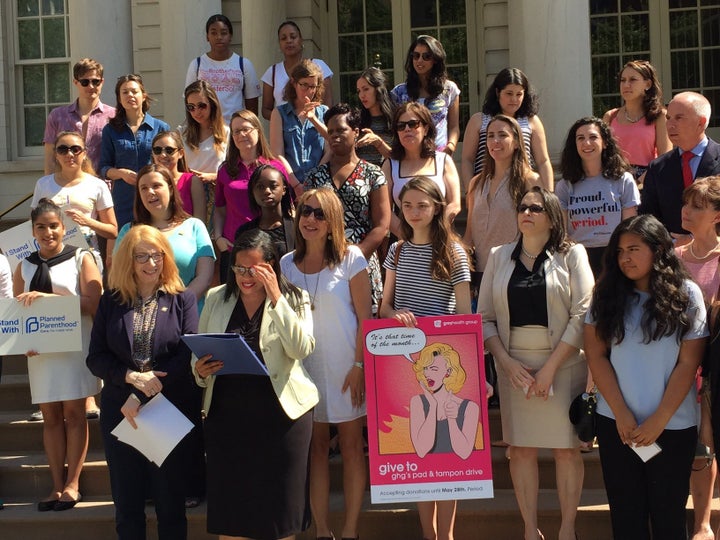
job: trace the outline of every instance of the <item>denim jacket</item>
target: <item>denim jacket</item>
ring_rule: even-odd
[[[137,172],[151,160],[151,142],[158,133],[170,130],[170,125],[146,113],[144,120],[134,135],[127,125],[121,131],[117,131],[110,123],[104,127],[102,133],[102,143],[100,165],[100,174],[102,178],[107,178],[107,171],[112,168],[126,168]],[[115,212],[119,228],[133,219],[133,204],[135,188],[124,181],[113,181],[112,193]]]

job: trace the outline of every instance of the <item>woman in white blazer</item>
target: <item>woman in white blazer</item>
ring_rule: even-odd
[[[494,248],[487,263],[479,294],[478,312],[482,314],[485,345],[497,363],[503,438],[509,445],[508,454],[515,493],[525,525],[525,540],[543,538],[537,526],[537,505],[538,483],[537,448],[553,448],[562,518],[559,540],[575,539],[575,518],[581,492],[584,472],[579,450],[580,444],[568,419],[570,401],[586,387],[587,367],[580,350],[583,337],[583,323],[593,285],[593,277],[584,247],[568,241],[560,205],[556,196],[537,185],[525,193],[518,207],[518,227],[521,235],[517,241]]]
[[[290,284],[281,274],[272,238],[258,228],[242,234],[233,245],[230,260],[235,279],[209,292],[199,325],[199,332],[235,332],[241,335],[267,367],[269,377],[250,375],[215,375],[223,367],[223,360],[206,355],[193,361],[193,370],[198,384],[206,389],[204,398],[208,488],[207,532],[228,537],[267,538],[290,538],[307,528],[310,518],[307,477],[309,449],[313,424],[312,410],[318,401],[318,391],[303,367],[302,360],[314,350],[309,294]]]

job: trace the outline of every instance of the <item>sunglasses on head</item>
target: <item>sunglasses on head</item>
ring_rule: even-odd
[[[396,130],[400,132],[405,130],[408,127],[413,130],[416,129],[423,124],[421,121],[413,119],[406,122],[402,121],[399,121],[396,126]]]
[[[194,112],[196,109],[203,110],[207,109],[209,106],[209,104],[204,102],[200,102],[196,104],[188,103],[186,103],[185,107],[188,112]]]
[[[316,220],[321,221],[325,221],[325,216],[323,208],[314,208],[306,204],[301,206],[299,211],[301,216],[307,218],[312,214]]]
[[[179,149],[177,148],[167,146],[165,147],[159,146],[155,146],[151,148],[154,155],[160,155],[164,153],[169,156],[171,156]]]
[[[91,83],[93,87],[98,87],[102,84],[103,80],[104,79],[92,79],[84,78],[82,79],[78,79],[78,82],[84,87],[88,87]]]
[[[434,56],[431,52],[422,52],[424,53],[417,52],[413,51],[415,52],[412,52],[412,56],[413,60],[417,61],[418,60],[422,57],[423,61],[428,61],[433,60]]]
[[[81,153],[85,150],[82,146],[78,145],[70,145],[72,146],[64,145],[58,145],[55,150],[59,155],[67,155],[70,151],[73,155],[77,155]]]
[[[543,212],[546,210],[543,206],[536,204],[527,205],[525,204],[520,204],[517,209],[518,213],[522,214],[529,210],[533,214],[538,214]]]

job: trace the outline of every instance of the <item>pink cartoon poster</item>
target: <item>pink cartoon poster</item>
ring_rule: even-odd
[[[366,392],[371,494],[372,503],[408,502],[414,501],[493,498],[493,492],[488,417],[483,359],[482,323],[479,314],[418,318],[417,328],[406,328],[393,319],[372,320],[364,322]]]

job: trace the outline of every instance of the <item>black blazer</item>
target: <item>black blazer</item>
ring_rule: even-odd
[[[681,223],[682,194],[684,190],[680,152],[679,148],[675,148],[653,160],[649,165],[641,194],[640,213],[651,214],[658,218],[671,233],[689,233],[682,228]],[[708,144],[699,164],[695,177],[700,178],[713,175],[720,174],[720,144],[708,138]]]
[[[134,311],[132,306],[121,304],[111,291],[106,291],[101,298],[92,329],[87,366],[93,374],[103,379],[104,385],[101,396],[102,416],[112,428],[123,418],[119,410],[133,391],[143,403],[149,400],[144,394],[125,382],[125,375],[128,369],[137,371],[137,366],[132,358],[133,330]],[[180,338],[183,333],[197,333],[198,323],[197,303],[193,292],[185,291],[177,295],[166,294],[160,291],[152,355],[155,370],[167,372],[166,376],[161,378],[163,395],[184,412],[198,402],[197,390],[190,364],[191,352]]]

